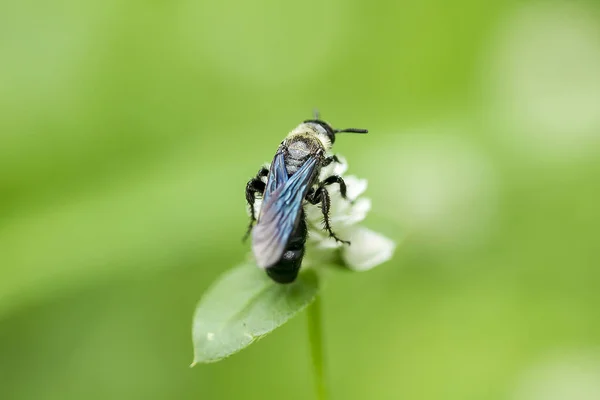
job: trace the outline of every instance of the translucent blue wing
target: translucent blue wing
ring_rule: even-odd
[[[284,185],[280,186],[269,196],[267,201],[263,202],[259,219],[252,232],[253,237],[252,244],[253,250],[258,266],[267,268],[277,263],[281,258],[291,235],[296,227],[301,212],[304,199],[314,179],[318,159],[313,157],[308,159],[296,173],[290,177]]]
[[[288,180],[288,176],[287,171],[285,165],[284,155],[282,151],[278,151],[275,156],[271,164],[270,170],[268,175],[267,180],[265,191],[263,195],[263,204],[266,204],[271,194],[279,187],[284,185]]]

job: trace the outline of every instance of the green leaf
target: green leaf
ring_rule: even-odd
[[[286,322],[313,301],[318,291],[318,276],[314,270],[308,269],[302,271],[294,283],[285,285],[274,283],[263,271],[252,264],[244,264],[225,273],[208,289],[196,308],[193,325],[194,360],[192,364],[216,362],[239,351]]]

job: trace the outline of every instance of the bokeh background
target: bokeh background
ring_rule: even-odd
[[[369,127],[369,136],[340,136],[335,149],[349,159],[351,172],[368,179],[373,206],[372,227],[404,239],[393,261],[365,274],[334,273],[323,295],[331,387],[333,399],[445,399],[580,400],[600,399],[600,8],[594,1],[341,1],[135,1],[11,0],[0,3],[0,399],[311,399],[313,391],[304,314],[241,353],[217,364],[188,368],[192,358],[191,319],[195,304],[213,279],[245,258],[249,247],[239,242],[247,225],[243,191],[246,182],[274,152],[284,135],[316,108],[336,127]]]

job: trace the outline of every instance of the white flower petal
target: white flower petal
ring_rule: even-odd
[[[348,168],[348,164],[346,160],[343,156],[338,156],[339,163],[334,162],[330,165],[333,165],[333,175],[337,175],[341,176],[342,175],[346,172]]]
[[[315,229],[315,227],[309,225],[308,229],[309,231],[307,241],[310,242],[318,243],[326,238],[324,231],[319,230]]]
[[[308,204],[310,203],[305,202],[305,207],[304,207],[307,220],[309,224],[309,230],[311,225],[316,227],[320,227],[322,223],[323,215],[320,206],[316,205]]]
[[[365,219],[371,208],[371,200],[367,198],[360,198],[353,204],[346,202],[342,204],[336,204],[335,206],[339,208],[341,212],[336,212],[331,218],[332,225],[338,227],[346,227],[357,224]]]
[[[378,233],[363,227],[359,227],[353,230],[347,232],[351,234],[348,239],[353,243],[349,246],[345,246],[342,250],[342,258],[347,267],[356,271],[366,271],[388,260],[392,257],[396,244],[390,239]]]
[[[368,184],[367,179],[360,179],[352,175],[350,175],[344,178],[347,188],[347,195],[350,200],[355,200],[366,191]]]
[[[339,242],[338,242],[334,239],[330,237],[327,237],[322,240],[321,240],[317,246],[317,248],[324,249],[334,249],[339,248],[343,246],[343,243]]]
[[[343,157],[338,155],[339,163],[333,162],[329,165],[321,169],[320,176],[320,180],[323,180],[330,176],[335,175],[341,176],[347,171],[348,167],[347,160]]]
[[[329,236],[325,230],[321,229],[322,223],[319,223],[317,231],[313,226],[313,230],[309,226],[309,234],[307,242],[312,244],[312,247],[319,249],[335,249],[340,247],[344,244],[337,241]]]

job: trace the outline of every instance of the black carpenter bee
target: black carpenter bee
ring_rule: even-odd
[[[305,202],[314,205],[320,204],[324,219],[324,228],[333,239],[347,244],[351,244],[337,237],[331,228],[329,219],[330,199],[326,186],[337,183],[342,197],[347,199],[345,182],[340,176],[332,175],[319,182],[321,168],[339,160],[335,155],[329,155],[337,133],[345,132],[366,134],[368,130],[351,128],[342,130],[334,129],[327,123],[319,119],[317,114],[314,119],[305,121],[292,130],[278,148],[269,169],[262,167],[256,176],[246,184],[246,199],[250,208],[251,219],[246,238],[252,231],[252,249],[258,266],[266,269],[268,276],[278,283],[291,283],[296,279],[303,259],[308,232],[304,209]],[[262,204],[258,218],[255,214],[254,206],[256,194],[262,196]]]

